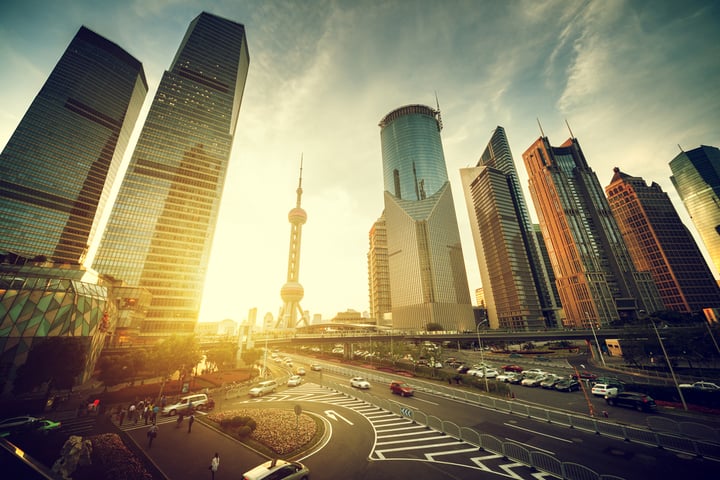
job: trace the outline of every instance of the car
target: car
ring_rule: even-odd
[[[14,433],[34,430],[38,426],[38,422],[42,420],[40,417],[29,416],[20,416],[7,418],[0,421],[0,437],[4,437]]]
[[[266,479],[279,480],[308,480],[310,471],[306,466],[299,462],[282,460],[283,459],[274,459],[263,463],[244,473],[242,479],[245,480],[262,480]]]
[[[653,398],[646,394],[638,392],[621,392],[614,395],[607,395],[605,399],[607,404],[611,406],[621,406],[633,408],[639,411],[652,412],[657,410],[657,406]]]
[[[254,387],[250,389],[248,393],[252,397],[260,397],[268,393],[274,393],[277,387],[277,383],[274,379],[261,382]]]
[[[362,389],[369,389],[370,385],[368,381],[362,377],[356,376],[358,377],[355,377],[351,378],[350,383],[351,387]]]
[[[720,391],[720,386],[714,383],[709,382],[705,382],[699,381],[700,382],[695,382],[691,384],[680,384],[679,387],[682,388],[691,388],[703,391]]]
[[[511,365],[506,365],[500,368],[505,371],[508,372],[514,372],[519,373],[523,372],[523,367],[513,364],[509,364]]]
[[[555,385],[556,384],[560,381],[564,379],[563,378],[557,375],[551,374],[546,377],[543,381],[541,381],[539,386],[544,389],[553,389]]]
[[[522,386],[533,387],[538,387],[542,381],[547,377],[543,375],[538,374],[536,375],[525,376],[520,383]]]
[[[523,374],[519,373],[516,373],[515,376],[511,377],[508,378],[507,382],[511,384],[519,385],[524,378]]]
[[[302,382],[302,377],[298,375],[294,375],[289,378],[287,382],[287,386],[299,386]]]
[[[595,379],[589,382],[592,385],[600,383],[617,385],[623,387],[624,387],[625,383],[619,379],[615,377],[612,377],[600,376]]]
[[[63,423],[43,418],[38,421],[34,427],[36,431],[37,431],[45,435],[47,435],[61,428],[62,424]]]
[[[306,371],[305,368],[301,367],[298,367],[296,370],[296,375],[306,375]]]
[[[488,368],[482,369],[473,369],[467,372],[468,373],[480,378],[495,378],[500,374],[497,370],[493,368]]]
[[[525,370],[522,373],[526,375],[544,375],[548,374],[544,370],[536,368]]]
[[[312,363],[310,367],[312,371],[320,371],[322,370],[322,366],[319,364],[314,363],[313,365]]]
[[[414,389],[406,383],[401,381],[392,381],[390,384],[390,389],[393,394],[398,394],[403,397],[412,396],[414,395]]]
[[[570,378],[571,379],[567,379],[561,380],[555,384],[553,388],[558,391],[562,392],[566,392],[579,391],[580,389],[580,385],[578,381],[574,379]]]
[[[574,373],[572,374],[572,378],[577,379],[575,380],[580,379],[592,381],[596,380],[598,377],[597,375],[591,372],[587,371],[579,371],[581,372]]]
[[[608,395],[615,395],[619,393],[620,387],[619,385],[611,384],[602,384],[598,383],[592,386],[591,392],[593,395],[598,396],[604,397]]]
[[[199,410],[204,408],[208,401],[208,395],[204,393],[199,394],[195,394],[182,397],[176,402],[163,407],[162,414],[166,416],[173,416],[180,413],[185,414],[192,410],[197,409]]]
[[[496,381],[501,382],[510,383],[512,379],[514,379],[520,377],[520,373],[514,372],[509,371],[511,372],[500,373],[497,377],[495,377]]]
[[[470,367],[463,365],[461,365],[456,368],[456,371],[461,374],[466,374],[469,372],[470,368]]]

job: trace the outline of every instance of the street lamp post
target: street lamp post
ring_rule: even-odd
[[[488,320],[487,318],[476,325],[476,330],[478,342],[478,346],[480,350],[480,355],[482,367],[483,376],[485,384],[486,392],[489,392],[489,386],[486,373],[486,367],[484,361],[483,347],[481,342],[480,333],[479,329],[482,324],[487,322]]]
[[[656,325],[654,320],[651,316],[649,319],[652,325],[659,342],[664,355],[665,359],[670,371],[672,379],[678,392],[682,404],[685,411],[688,411],[688,409],[682,390],[679,386],[672,364],[669,358],[663,342]],[[642,315],[646,312],[642,310],[638,312]]]
[[[590,318],[589,312],[585,312],[586,317],[590,326],[595,342],[602,365],[603,365],[604,368],[606,365],[602,351],[597,337],[593,322]]]

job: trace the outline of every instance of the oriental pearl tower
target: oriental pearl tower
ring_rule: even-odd
[[[301,308],[299,303],[304,296],[304,289],[299,282],[300,250],[301,244],[302,226],[306,223],[307,217],[305,210],[301,208],[302,184],[302,166],[303,160],[301,155],[300,174],[295,207],[288,212],[288,219],[291,225],[289,253],[287,275],[287,281],[282,287],[280,292],[283,303],[277,323],[275,328],[296,328],[299,320],[307,326],[308,321]]]

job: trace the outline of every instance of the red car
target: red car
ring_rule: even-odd
[[[403,397],[412,396],[415,390],[406,383],[399,381],[392,381],[390,385],[390,389],[392,393],[401,395]]]
[[[522,366],[516,365],[506,365],[501,368],[505,371],[521,373],[523,370]]]
[[[597,379],[597,375],[587,371],[580,371],[580,372],[572,374],[572,378],[576,380],[580,379],[591,380],[589,381],[595,380]]]

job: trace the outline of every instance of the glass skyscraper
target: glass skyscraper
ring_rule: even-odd
[[[649,271],[638,271],[635,267],[596,175],[589,166],[576,138],[571,138],[558,147],[552,147],[545,136],[538,138],[524,153],[523,157],[529,177],[529,187],[540,222],[542,232],[555,275],[557,288],[565,315],[565,326],[587,328],[591,325],[605,326],[615,322],[631,320],[641,316],[641,309],[649,314],[665,308]]]
[[[212,242],[249,64],[244,25],[203,12],[192,21],[169,70],[164,73],[131,159],[93,264],[98,273],[109,275],[130,285],[147,288],[153,297],[140,330],[140,336],[153,338],[192,333],[197,322]]]
[[[717,270],[720,271],[720,148],[704,145],[695,149],[681,152],[669,164],[673,174],[670,178],[693,222]]]
[[[605,188],[610,206],[620,228],[634,263],[638,269],[650,271],[667,310],[685,313],[698,313],[707,308],[720,308],[720,290],[694,239],[679,217],[667,194],[654,182],[648,186],[642,178],[628,175],[615,168],[611,183]]]
[[[460,171],[486,302],[490,328],[517,329],[524,330],[558,326],[559,302],[542,258],[518,178],[514,160],[503,127],[497,126],[476,167],[464,168]]]
[[[428,324],[437,324],[448,330],[463,330],[474,329],[474,321],[458,227],[440,136],[442,126],[439,111],[423,105],[408,105],[392,111],[380,121],[384,184],[384,197],[393,327],[397,329],[424,330]]]
[[[86,254],[148,89],[141,63],[115,44],[86,28],[81,27],[45,82],[0,155],[0,251],[15,254],[29,259],[43,257],[55,263],[80,264]]]

